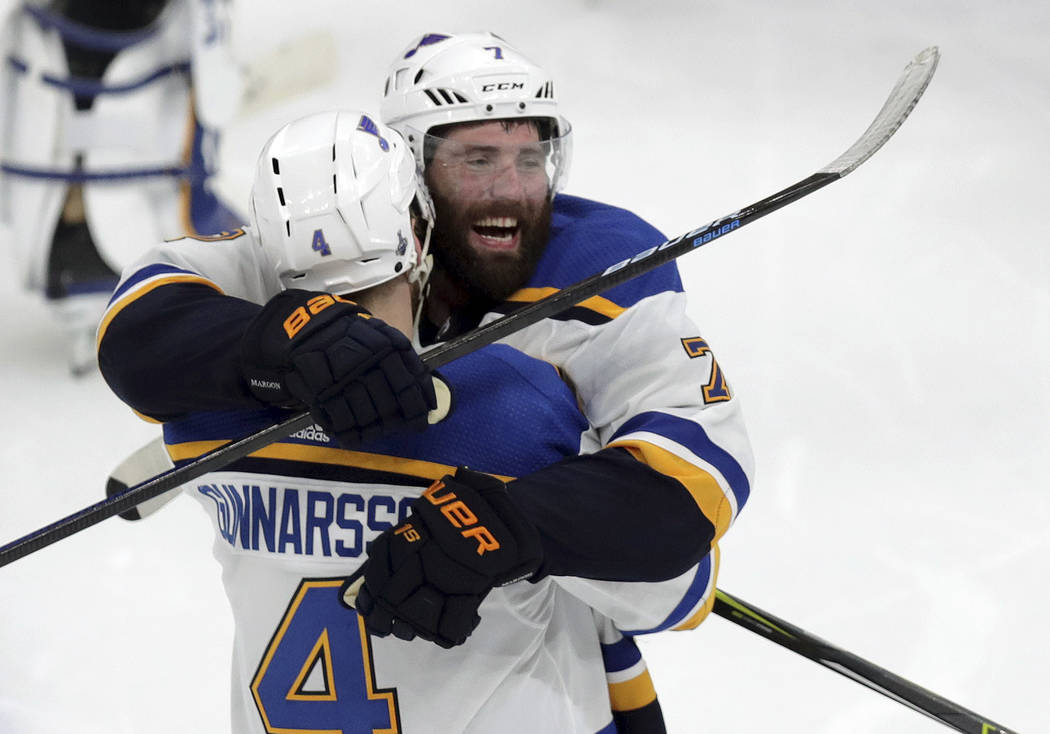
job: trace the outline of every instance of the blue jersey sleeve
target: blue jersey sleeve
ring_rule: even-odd
[[[205,283],[188,281],[168,283],[148,291],[111,311],[99,336],[98,359],[101,373],[115,394],[139,413],[157,420],[167,420],[199,411],[262,406],[250,393],[241,377],[236,346],[247,325],[261,308],[256,304],[223,294]]]
[[[552,214],[552,236],[544,255],[529,283],[529,287],[563,289],[607,268],[664,242],[666,238],[659,230],[627,210],[573,196],[560,195],[555,198]],[[603,297],[624,309],[648,296],[665,291],[682,292],[682,284],[675,263],[668,263],[601,293]]]

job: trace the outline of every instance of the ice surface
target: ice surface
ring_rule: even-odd
[[[721,588],[1020,732],[1049,732],[1050,638],[1046,631],[1050,573],[1050,255],[1046,207],[1050,197],[1050,15],[1041,1],[719,2],[664,1],[404,2],[407,13],[395,18],[391,4],[314,0],[247,14],[236,33],[243,50],[322,31],[335,33],[344,72],[336,82],[238,123],[225,146],[223,190],[244,200],[255,154],[269,129],[320,104],[374,107],[387,62],[414,36],[425,31],[493,29],[548,63],[576,130],[570,192],[630,207],[673,236],[766,196],[816,170],[851,144],[873,118],[906,62],[927,45],[940,46],[942,62],[924,100],[885,148],[848,178],[680,261],[695,317],[745,406],[759,467],[751,502],[724,542]],[[116,518],[0,570],[0,732],[6,734],[223,732],[228,726],[228,659],[232,626],[210,548],[210,525],[196,505],[181,497],[160,514],[135,526]],[[76,381],[67,375],[62,331],[42,306],[9,276],[0,281],[0,388],[4,409],[0,534],[3,543],[100,499],[107,471],[156,432],[112,398],[98,374]],[[645,639],[643,646],[671,728],[677,734],[719,732],[941,732],[943,726],[714,616],[698,630]]]

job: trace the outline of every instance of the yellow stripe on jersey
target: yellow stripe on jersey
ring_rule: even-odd
[[[715,540],[721,537],[730,526],[732,519],[732,507],[724,492],[712,475],[703,469],[662,448],[641,440],[627,439],[609,444],[610,447],[621,447],[627,449],[633,457],[665,475],[674,478],[683,484],[697,503],[701,511],[715,527]]]
[[[614,319],[621,315],[626,309],[601,296],[593,296],[578,303],[575,307],[582,307],[600,314],[610,319]],[[506,301],[529,303],[537,301],[559,291],[559,289],[550,287],[542,288],[526,288],[520,289],[508,297]]]
[[[140,298],[158,287],[173,283],[197,283],[209,286],[220,293],[224,292],[216,284],[209,280],[200,276],[187,274],[173,274],[146,283],[139,287],[134,288],[111,305],[107,310],[100,324],[96,341],[96,351],[101,343],[107,329],[113,318],[129,304]]]
[[[347,466],[400,474],[435,481],[448,474],[454,474],[457,467],[428,461],[328,447],[287,443],[273,443],[252,453],[250,457]],[[193,459],[230,443],[227,439],[179,443],[166,446],[173,461]],[[511,481],[514,477],[492,474],[502,481]]]
[[[208,441],[185,442],[177,444],[166,444],[166,448],[173,462],[175,462],[187,459],[193,459],[230,443],[232,442],[228,440],[212,440]]]
[[[143,420],[147,422],[159,425],[162,424],[162,421],[158,420],[136,410],[132,408],[132,412],[138,417]]]
[[[611,707],[614,712],[621,712],[635,710],[651,704],[657,697],[656,692],[649,673],[647,669],[636,677],[626,681],[608,684]]]
[[[720,551],[716,542],[711,544],[711,580],[709,584],[707,595],[702,604],[688,619],[671,628],[676,631],[690,630],[695,628],[706,619],[712,610],[716,599],[716,583],[720,560]]]

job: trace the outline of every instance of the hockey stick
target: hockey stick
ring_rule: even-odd
[[[614,265],[603,271],[422,354],[421,359],[431,368],[435,368],[567,309],[595,295],[701,247],[814,192],[852,172],[883,146],[902,124],[922,96],[937,66],[939,53],[936,47],[930,47],[916,56],[906,67],[877,116],[861,137],[834,161],[810,176],[764,199]],[[3,566],[187,482],[235,461],[312,424],[313,418],[305,412],[208,453],[187,464],[137,485],[0,547],[0,566]]]
[[[841,674],[964,734],[1016,734],[1013,731],[853,654],[831,644],[791,624],[722,591],[717,589],[713,611],[724,618]]]

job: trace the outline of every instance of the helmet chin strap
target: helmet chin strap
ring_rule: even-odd
[[[416,266],[408,273],[408,281],[413,287],[413,295],[416,299],[413,318],[412,342],[417,351],[422,349],[419,338],[418,328],[430,288],[430,277],[433,267],[433,256],[429,251],[433,223],[431,219],[425,217],[426,228]]]
[[[423,346],[420,339],[419,328],[425,303],[429,294],[430,284],[428,281],[420,288],[414,291],[413,295],[416,299],[416,303],[414,311],[413,320],[412,331],[410,339],[414,349],[418,352],[423,352]]]

